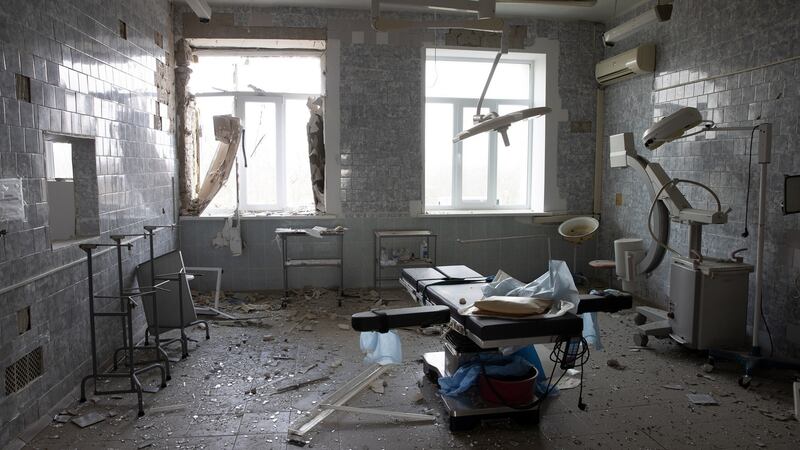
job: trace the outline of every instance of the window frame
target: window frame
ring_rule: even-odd
[[[239,181],[236,194],[238,198],[239,209],[243,211],[261,212],[291,211],[296,208],[287,205],[287,190],[286,183],[287,179],[286,116],[286,106],[287,100],[306,100],[310,97],[316,97],[325,95],[325,83],[324,56],[323,52],[298,52],[294,50],[267,50],[263,52],[255,51],[211,51],[206,53],[210,56],[245,57],[282,57],[305,56],[316,56],[320,62],[321,85],[318,93],[293,93],[266,91],[262,92],[248,91],[238,91],[192,92],[194,98],[229,97],[233,99],[233,114],[241,119],[243,126],[246,122],[245,104],[249,102],[276,103],[276,197],[279,203],[273,204],[248,203],[247,198],[247,184],[248,170],[252,167],[245,167],[244,159],[240,157],[241,147],[246,143],[242,140],[236,156],[236,167],[239,171]],[[225,208],[208,209],[205,215],[229,214],[236,210],[235,203],[231,209]],[[224,184],[232,182],[236,184],[234,172]],[[313,194],[308,207],[314,208]],[[203,172],[199,177],[205,177]],[[252,150],[245,147],[245,151]],[[311,181],[309,177],[309,186]]]
[[[534,120],[525,120],[528,131],[525,200],[525,205],[499,205],[497,194],[498,144],[501,135],[494,131],[489,131],[489,162],[487,168],[487,198],[485,202],[465,201],[462,194],[463,163],[463,141],[453,144],[452,153],[451,205],[428,205],[426,199],[427,193],[423,177],[423,205],[425,213],[452,213],[478,211],[484,213],[498,213],[511,211],[534,212],[533,201],[534,125]],[[481,112],[496,111],[500,105],[519,105],[521,109],[533,107],[536,99],[537,59],[547,55],[540,53],[515,52],[501,57],[500,64],[524,64],[529,66],[528,99],[484,98]],[[449,104],[453,106],[453,132],[454,136],[463,130],[464,110],[470,108],[476,110],[479,97],[428,97],[427,92],[427,70],[423,68],[423,82],[425,86],[422,93],[423,107],[422,132],[423,166],[425,171],[425,155],[426,149],[425,128],[427,122],[426,107],[428,103]],[[478,61],[491,63],[498,52],[485,50],[458,48],[443,49],[425,48],[424,53],[424,68],[429,60],[434,59],[438,62]],[[431,51],[444,53],[431,56]],[[519,129],[520,123],[513,127]],[[456,52],[464,55],[455,56]]]

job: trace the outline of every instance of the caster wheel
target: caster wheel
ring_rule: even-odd
[[[742,375],[738,380],[738,384],[742,387],[746,389],[750,386],[752,379],[752,377],[748,375]]]
[[[634,343],[638,346],[642,347],[646,347],[648,343],[649,339],[647,335],[643,334],[635,334],[633,337]]]
[[[171,381],[171,376],[167,376],[166,379],[166,381]]]
[[[647,317],[642,314],[637,313],[635,317],[634,318],[634,323],[637,325],[642,325],[646,323],[647,321]]]
[[[141,417],[145,415],[145,412],[143,411],[139,411],[138,413],[138,417]]]
[[[453,417],[451,416],[449,420],[449,428],[451,432],[469,431],[475,428],[480,424],[480,420],[476,418],[472,417]]]
[[[161,384],[160,388],[162,389],[167,387],[167,383],[162,383],[164,384]]]

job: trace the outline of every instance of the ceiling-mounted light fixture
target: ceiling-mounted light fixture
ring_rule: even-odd
[[[211,8],[206,0],[186,0],[186,2],[202,23],[208,23],[210,20],[212,12]]]
[[[662,22],[670,20],[673,6],[671,3],[666,3],[657,5],[643,13],[609,30],[603,34],[603,41],[606,46],[612,46],[620,40],[630,35],[645,26],[657,22]]]
[[[501,47],[495,58],[477,106],[477,111],[473,118],[473,127],[458,134],[453,139],[454,143],[487,131],[496,131],[501,134],[505,146],[510,146],[507,130],[512,123],[522,120],[543,115],[551,111],[548,107],[528,108],[500,116],[497,112],[491,111],[487,114],[481,114],[482,105],[489,86],[502,54],[507,53],[508,44],[506,35],[503,31],[505,27],[504,21],[494,17],[496,1],[502,1],[508,3],[556,3],[565,5],[590,6],[594,4],[594,0],[429,0],[371,0],[371,11],[373,28],[377,31],[392,31],[411,28],[432,29],[452,28],[476,30],[501,33]],[[403,5],[423,6],[433,9],[474,12],[478,18],[469,20],[423,20],[417,21],[380,17],[380,3]]]
[[[502,55],[507,53],[507,40],[504,33],[501,37],[501,48],[494,60],[486,82],[478,102],[476,113],[473,117],[473,127],[459,133],[452,139],[454,143],[487,131],[495,131],[501,134],[505,147],[510,146],[510,141],[507,134],[507,130],[512,123],[522,120],[543,115],[549,113],[551,109],[547,107],[537,107],[525,109],[499,116],[497,112],[491,111],[487,114],[481,114],[482,105],[497,66]]]
[[[374,30],[385,32],[411,28],[432,29],[439,29],[454,28],[480,31],[497,32],[502,31],[504,24],[503,20],[496,17],[496,3],[536,4],[568,6],[590,7],[596,5],[596,0],[371,0],[372,22]],[[467,12],[476,14],[475,19],[459,20],[411,20],[380,17],[380,10],[381,4],[408,7],[422,7],[432,10],[450,12]]]

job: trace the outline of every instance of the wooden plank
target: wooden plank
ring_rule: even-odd
[[[350,406],[340,405],[322,404],[319,406],[323,409],[329,409],[354,413],[388,416],[392,417],[418,421],[435,421],[436,417],[432,415],[412,413],[389,411],[371,408],[352,407]]]
[[[382,366],[374,364],[363,372],[349,381],[323,401],[322,403],[329,405],[343,405],[363,390],[376,379],[388,370],[389,366]],[[289,426],[288,433],[295,436],[302,436],[324,420],[327,417],[335,411],[332,409],[322,409],[318,407],[306,414],[302,416]]]

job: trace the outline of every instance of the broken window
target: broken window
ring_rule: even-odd
[[[451,142],[454,135],[473,126],[473,118],[496,52],[481,51],[428,49],[425,72],[426,97],[425,114],[425,206],[427,210],[532,210],[537,202],[535,198],[543,194],[532,182],[533,167],[544,164],[544,152],[535,152],[535,139],[543,140],[544,136],[533,136],[534,120],[522,121],[512,125],[509,130],[510,146],[504,146],[500,135],[495,132],[483,133],[456,143]],[[534,80],[534,60],[530,54],[509,53],[500,60],[482,105],[482,115],[492,111],[501,115],[532,107],[534,82],[541,83],[545,80]]]
[[[318,97],[322,92],[323,79],[320,54],[305,53],[301,55],[272,51],[268,54],[251,53],[246,55],[220,51],[205,54],[200,50],[197,62],[193,64],[189,87],[196,100],[201,131],[198,154],[199,177],[204,177],[213,158],[216,145],[213,130],[213,115],[233,114],[241,119],[245,130],[243,145],[237,157],[238,175],[238,200],[240,209],[247,211],[290,211],[313,210],[314,206],[308,151],[307,125],[310,111],[306,105],[308,97]],[[232,174],[203,214],[227,214],[235,209],[237,201],[237,176]]]

